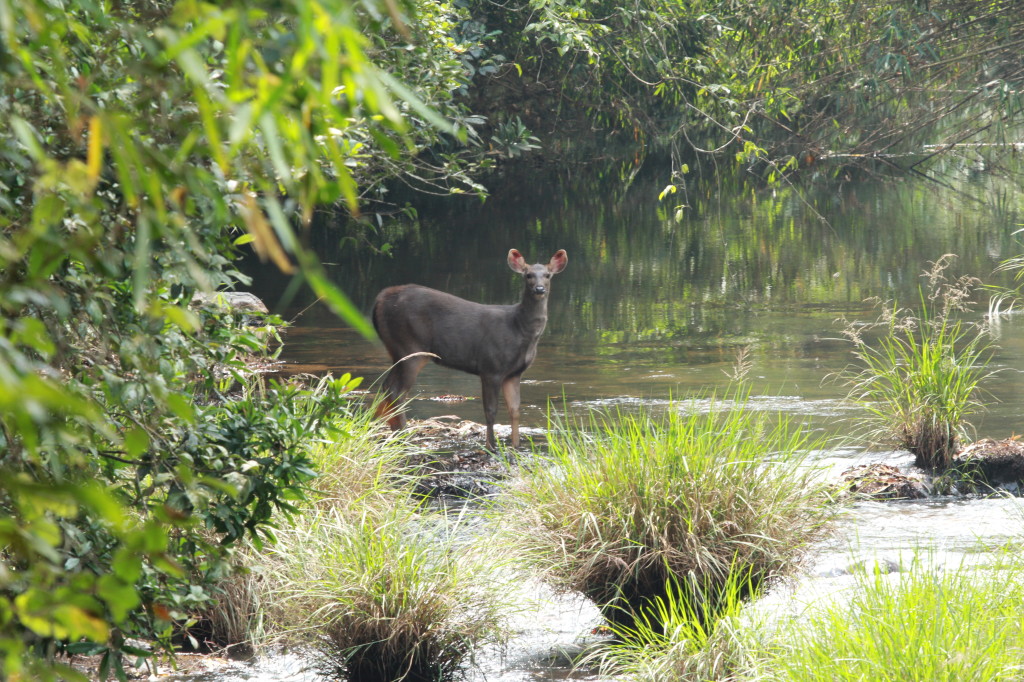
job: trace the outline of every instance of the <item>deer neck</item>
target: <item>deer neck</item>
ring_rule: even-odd
[[[525,331],[529,332],[535,337],[539,337],[546,325],[547,319],[547,296],[538,301],[526,291],[521,302],[516,308],[515,317],[517,325]]]

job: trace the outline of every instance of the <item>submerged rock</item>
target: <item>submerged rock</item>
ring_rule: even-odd
[[[841,473],[841,479],[847,491],[855,495],[883,500],[912,499],[920,499],[928,497],[928,489],[920,477],[904,474],[898,467],[881,463],[852,466]]]

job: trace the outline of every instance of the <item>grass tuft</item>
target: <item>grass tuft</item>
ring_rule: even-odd
[[[834,603],[815,614],[795,620],[774,635],[774,650],[762,663],[759,679],[798,682],[827,679],[836,682],[870,680],[880,682],[923,682],[973,680],[1019,680],[1024,666],[1024,631],[1020,627],[1020,614],[1024,608],[1024,591],[1019,583],[1020,567],[1007,564],[991,569],[928,570],[920,567],[907,574],[882,575],[876,572],[862,574],[856,593],[849,602]]]
[[[602,676],[620,677],[637,682],[660,682],[667,680],[682,682],[727,679],[737,670],[741,669],[747,653],[743,641],[739,618],[746,596],[758,592],[741,570],[734,570],[721,590],[720,607],[716,618],[710,619],[685,597],[687,591],[669,581],[664,596],[655,597],[650,608],[642,613],[633,626],[612,628],[617,638],[590,656],[600,660]]]
[[[413,492],[418,480],[407,464],[404,437],[391,435],[369,410],[355,409],[339,415],[332,437],[313,443],[310,458],[320,475],[312,481],[307,500],[296,501],[296,513],[279,525],[273,543],[245,548],[238,560],[247,569],[225,582],[219,606],[205,615],[207,622],[223,641],[264,649],[276,644],[303,645],[315,650],[325,665],[351,679],[369,682],[399,680],[442,680],[454,675],[465,658],[482,645],[502,638],[503,617],[511,610],[500,551],[456,516],[426,508]]]
[[[404,680],[443,680],[455,675],[464,659],[484,643],[500,640],[504,606],[502,585],[493,554],[451,537],[438,519],[431,520],[402,509],[350,518],[343,510],[333,508],[314,511],[302,526],[279,534],[279,541],[273,549],[273,569],[279,597],[271,618],[284,625],[288,640],[310,643],[336,668],[353,680],[379,681]]]
[[[867,410],[871,438],[908,450],[915,455],[916,465],[941,472],[950,466],[970,428],[969,417],[984,407],[979,398],[979,384],[994,373],[987,368],[991,357],[991,344],[987,327],[962,320],[957,316],[970,310],[970,297],[978,281],[966,276],[949,283],[943,275],[953,256],[945,255],[926,274],[930,287],[922,293],[920,316],[888,303],[878,321],[866,327],[848,323],[843,333],[854,345],[861,367],[840,372],[837,377],[849,386],[849,397]],[[865,336],[878,328],[882,333],[876,345],[870,345]]]
[[[677,403],[659,417],[645,411],[636,415],[592,415],[586,427],[561,425],[552,429],[549,456],[524,471],[522,484],[510,491],[512,530],[515,545],[557,587],[580,592],[594,601],[610,622],[632,628],[641,614],[656,618],[658,599],[667,600],[666,584],[679,589],[671,597],[710,622],[722,612],[737,570],[748,579],[739,584],[747,593],[791,568],[809,541],[819,537],[831,512],[822,484],[804,464],[805,454],[817,445],[784,417],[753,411],[742,394],[737,400]]]

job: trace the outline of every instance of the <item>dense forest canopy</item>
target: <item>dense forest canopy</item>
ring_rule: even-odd
[[[133,636],[166,644],[230,565],[231,545],[243,536],[264,538],[273,513],[285,512],[311,474],[302,447],[352,386],[340,381],[303,413],[296,386],[257,388],[242,373],[244,355],[262,350],[273,326],[227,310],[192,306],[193,294],[245,284],[231,263],[244,243],[282,270],[296,273],[351,323],[370,331],[303,244],[304,230],[318,206],[338,205],[359,218],[368,246],[380,245],[372,231],[400,207],[388,198],[397,182],[431,194],[485,195],[485,173],[504,160],[532,153],[558,161],[571,139],[575,149],[669,150],[674,160],[669,185],[682,184],[694,158],[748,170],[767,183],[805,172],[812,179],[854,166],[936,175],[949,159],[995,160],[1018,149],[1024,75],[1024,13],[1016,0],[727,0],[584,2],[576,0],[448,1],[244,0],[0,0],[0,386],[0,669],[10,679],[72,674],[51,664],[65,650],[103,654],[105,671],[118,672],[127,656],[147,655],[126,643]],[[240,397],[223,395],[234,379],[250,387]]]
[[[1017,141],[1022,105],[1024,14],[1014,0],[980,2],[955,0],[886,2],[696,0],[689,2],[580,3],[537,1],[526,3],[473,3],[471,11],[488,26],[501,31],[491,42],[510,58],[493,79],[478,82],[480,95],[474,102],[483,109],[502,101],[509,110],[485,111],[493,118],[522,113],[525,122],[552,140],[562,130],[594,125],[657,148],[668,144],[681,160],[698,155],[733,157],[774,177],[832,159],[831,169],[852,165],[924,170],[923,163],[957,145],[1003,145]]]

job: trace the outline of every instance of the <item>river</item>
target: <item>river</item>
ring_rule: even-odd
[[[812,178],[805,187],[754,188],[727,181],[698,182],[659,201],[666,182],[657,167],[639,168],[626,161],[568,171],[521,166],[490,182],[493,196],[485,202],[465,197],[420,205],[417,219],[390,224],[369,238],[389,252],[369,256],[323,215],[310,237],[334,280],[362,310],[368,310],[379,288],[413,281],[483,303],[510,303],[518,300],[520,281],[504,262],[509,248],[518,248],[531,262],[546,261],[559,248],[568,250],[568,267],[553,282],[547,330],[523,383],[523,423],[541,429],[550,414],[645,405],[661,410],[678,400],[724,390],[740,349],[748,349],[754,407],[786,413],[830,437],[837,447],[815,456],[835,471],[862,462],[883,461],[909,467],[908,453],[888,451],[858,439],[864,414],[843,400],[846,388],[829,377],[853,361],[850,344],[842,339],[837,319],[871,320],[876,313],[871,297],[915,305],[923,271],[944,254],[957,254],[951,274],[974,274],[986,283],[1009,284],[1013,276],[993,272],[1000,262],[1024,249],[1013,233],[1020,228],[1024,195],[1011,181],[950,166],[947,184],[888,179]],[[845,513],[834,536],[821,546],[801,579],[774,597],[791,609],[849,581],[848,567],[863,561],[906,562],[925,550],[950,567],[1019,535],[1022,518],[1013,499],[965,500],[950,498],[920,502],[858,503]],[[294,322],[282,355],[288,372],[352,372],[372,383],[388,366],[383,348],[341,325],[325,308],[300,295],[282,301],[285,281],[261,268],[252,290]],[[483,656],[469,678],[510,682],[567,678],[566,664],[548,653],[571,646],[594,625],[595,611],[584,603],[553,601],[504,656]],[[978,435],[1002,439],[1020,431],[1024,377],[1024,319],[1011,315],[998,319],[993,367],[1001,371],[985,385],[988,409],[975,420]],[[447,415],[482,421],[480,400],[454,402],[430,400],[450,394],[479,398],[478,378],[429,365],[421,374],[410,410],[413,418]],[[256,679],[293,679],[264,666]],[[988,295],[979,291],[976,321],[982,321]]]

